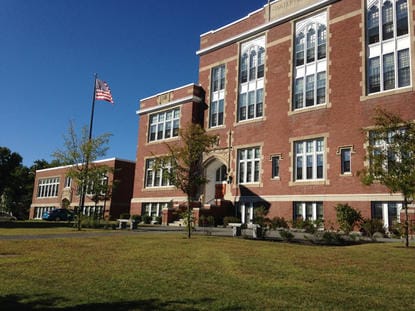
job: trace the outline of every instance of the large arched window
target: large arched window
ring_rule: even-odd
[[[326,103],[326,71],[327,63],[326,59],[327,41],[326,12],[320,14],[299,22],[296,25],[295,50],[295,75],[293,83],[294,90],[293,95],[293,111],[324,104]]]
[[[241,47],[239,88],[238,111],[238,122],[263,117],[263,92],[265,68],[265,37],[261,37],[242,44]]]
[[[367,94],[371,94],[408,86],[411,84],[410,73],[410,41],[408,25],[408,7],[407,0],[367,0],[367,17],[366,30],[367,60]]]

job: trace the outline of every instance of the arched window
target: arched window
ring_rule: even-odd
[[[407,0],[375,0],[367,0],[367,23],[366,27],[367,35],[367,67],[366,71],[367,79],[367,93],[370,94],[408,86],[411,84],[410,73],[410,39],[408,33],[408,7]],[[382,14],[378,15],[381,10]]]
[[[379,12],[378,7],[374,6],[369,10],[367,19],[368,27],[367,34],[368,32],[368,40],[370,44],[373,43],[379,42]]]
[[[295,52],[295,76],[293,82],[293,100],[292,109],[297,110],[326,103],[326,93],[327,41],[326,13],[325,12],[296,23]]]
[[[240,79],[238,105],[238,121],[242,121],[262,117],[263,113],[263,94],[265,67],[265,37],[259,37],[241,45],[240,68]]]
[[[382,9],[382,38],[383,40],[387,40],[393,38],[394,34],[393,19],[393,7],[390,1],[388,1],[383,4]]]

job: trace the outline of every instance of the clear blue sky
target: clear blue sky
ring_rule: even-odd
[[[136,113],[140,99],[190,83],[198,83],[198,58],[195,53],[199,49],[200,35],[210,30],[218,28],[243,17],[266,4],[265,0],[70,0],[0,0],[0,146],[7,147],[23,156],[23,165],[30,166],[38,159],[52,160],[51,154],[63,145],[63,135],[67,133],[69,121],[73,121],[78,129],[89,124],[93,87],[94,72],[110,85],[115,105],[101,101],[96,102],[94,125],[94,134],[98,135],[107,132],[113,134],[107,156],[135,160],[136,154],[138,119]]]

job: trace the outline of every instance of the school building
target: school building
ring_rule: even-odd
[[[199,204],[195,204],[195,214],[237,215],[244,224],[252,221],[255,207],[263,206],[269,209],[268,217],[283,217],[288,220],[299,218],[314,220],[323,219],[327,228],[336,223],[335,206],[340,203],[346,203],[361,211],[364,217],[382,219],[387,227],[401,218],[402,195],[392,194],[380,184],[364,186],[356,174],[367,165],[367,130],[372,128],[375,108],[382,108],[400,115],[405,119],[415,119],[414,69],[414,0],[279,0],[271,2],[237,21],[200,35],[200,49],[196,52],[200,59],[199,84],[190,84],[140,100],[138,149],[131,214],[146,214],[163,217],[163,223],[170,223],[175,209],[187,199],[184,194],[169,184],[162,171],[153,169],[154,156],[167,153],[166,145],[179,143],[179,129],[191,122],[201,124],[208,132],[219,136],[219,144],[215,149],[204,156],[204,174],[210,180],[201,190]],[[414,218],[414,208],[410,207],[409,214]]]

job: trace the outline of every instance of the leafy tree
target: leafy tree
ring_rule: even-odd
[[[208,182],[203,173],[202,157],[203,153],[207,152],[217,143],[218,137],[215,135],[209,135],[199,124],[188,124],[185,129],[180,130],[181,143],[172,145],[166,143],[168,150],[168,155],[156,157],[154,168],[163,170],[163,177],[167,177],[172,185],[181,190],[187,195],[187,210],[184,214],[189,238],[191,237],[191,220],[192,216],[191,209],[191,202],[197,200],[200,189],[200,187]],[[171,166],[169,170],[164,168]]]
[[[77,226],[78,230],[81,230],[81,210],[84,206],[84,202],[87,188],[89,183],[94,181],[94,180],[100,173],[102,177],[102,170],[105,169],[109,172],[109,168],[102,165],[101,166],[91,165],[91,163],[104,156],[109,148],[108,145],[111,134],[106,133],[94,138],[89,138],[89,129],[85,126],[83,127],[80,136],[77,135],[73,122],[70,122],[68,133],[64,137],[64,145],[62,149],[58,149],[53,153],[53,157],[60,163],[64,165],[70,165],[68,172],[68,176],[72,178],[75,182],[77,184],[80,196],[80,202],[77,211]]]
[[[349,234],[358,223],[362,221],[362,216],[360,212],[350,206],[346,203],[347,204],[339,204],[335,207],[337,220],[339,224],[341,229],[347,234]]]
[[[403,197],[403,208],[405,212],[405,221],[404,225],[405,237],[405,246],[409,247],[408,212],[408,205],[413,202],[415,191],[415,123],[412,121],[405,121],[399,116],[381,109],[378,109],[375,114],[374,121],[376,127],[368,134],[368,154],[369,166],[359,172],[362,182],[367,185],[377,182],[387,187],[391,193],[401,193]]]

